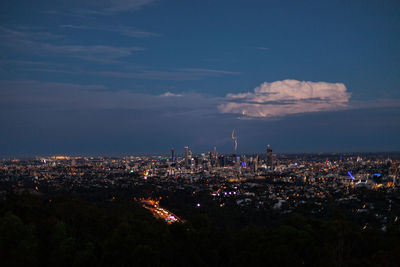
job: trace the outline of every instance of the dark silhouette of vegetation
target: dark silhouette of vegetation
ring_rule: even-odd
[[[183,223],[168,224],[153,217],[150,213],[135,202],[119,200],[99,203],[87,202],[75,196],[64,194],[49,198],[24,193],[20,195],[10,194],[0,206],[0,254],[2,266],[131,266],[397,266],[400,261],[400,232],[398,228],[389,226],[386,232],[368,228],[364,230],[354,223],[349,221],[339,212],[328,218],[314,218],[297,215],[289,216],[272,225],[250,223],[244,226],[223,228],[220,223],[216,224],[205,214],[194,214]]]

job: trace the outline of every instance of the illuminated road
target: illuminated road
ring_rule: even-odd
[[[149,199],[143,199],[145,200],[141,200],[142,206],[148,210],[150,210],[152,213],[154,217],[164,219],[167,223],[171,224],[172,223],[181,221],[177,216],[165,209],[160,207],[158,201],[156,201]]]

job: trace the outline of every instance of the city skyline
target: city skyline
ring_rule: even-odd
[[[400,148],[398,133],[400,129],[400,6],[398,1],[377,2],[373,1],[278,1],[217,1],[194,2],[157,0],[79,1],[40,1],[34,4],[26,0],[0,2],[0,158],[63,154],[68,155],[113,155],[170,154],[173,146],[177,155],[182,155],[186,145],[196,154],[211,151],[215,145],[219,153],[233,154],[236,141],[238,154],[263,153],[269,143],[275,153],[362,152],[399,152]]]

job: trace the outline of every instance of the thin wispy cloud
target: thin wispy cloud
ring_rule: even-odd
[[[181,97],[184,95],[182,94],[177,94],[169,92],[166,92],[166,93],[159,95],[162,97]]]
[[[62,64],[51,62],[39,61],[21,60],[2,60],[4,61],[0,61],[0,65],[4,65],[23,66],[50,66],[48,65],[54,66],[61,67],[59,66],[64,66],[64,64]]]
[[[96,16],[108,16],[115,15],[119,13],[128,12],[133,12],[142,9],[142,8],[155,2],[155,0],[96,0],[98,1],[80,0],[81,1],[75,0],[65,1],[59,0],[55,0],[51,3],[46,5],[42,11],[42,13],[53,15],[59,15],[75,17],[86,17],[91,15]]]
[[[0,37],[2,40],[1,44],[5,44],[14,42],[22,40],[37,41],[39,41],[48,40],[46,41],[53,40],[51,41],[63,39],[65,37],[62,35],[44,31],[44,29],[40,28],[42,30],[38,30],[31,27],[18,27],[23,29],[15,29],[8,27],[0,26]]]
[[[110,25],[104,26],[100,26],[78,25],[71,25],[67,24],[69,25],[60,25],[60,28],[69,29],[80,30],[84,30],[103,31],[112,32],[116,33],[130,37],[139,38],[153,37],[157,37],[162,36],[159,34],[138,29],[133,27],[119,26],[114,26]]]
[[[50,5],[49,9],[55,14],[62,14],[68,16],[91,16],[89,15],[98,16],[108,16],[115,15],[119,13],[133,12],[142,9],[142,8],[155,2],[155,0],[104,0],[90,1],[84,0],[80,1],[76,0],[71,0],[66,3],[63,1],[64,10],[60,10],[58,7],[57,2],[61,2],[61,0],[55,0],[54,5]]]
[[[76,70],[77,71],[70,71],[61,69],[43,68],[21,68],[20,70],[32,72],[42,72],[53,73],[70,74],[74,75],[79,74],[85,73],[84,72]]]
[[[119,47],[100,45],[90,45],[86,46],[80,45],[65,45],[61,46],[51,45],[45,45],[44,47],[47,51],[51,51],[56,53],[65,54],[75,57],[91,61],[102,62],[109,62],[109,60],[125,57],[130,55],[136,51],[142,51],[146,49],[139,47]]]
[[[189,72],[202,73],[217,74],[221,74],[236,75],[243,74],[240,72],[236,72],[223,70],[211,69],[193,68],[184,68],[179,70],[182,70],[180,71]]]
[[[225,75],[235,75],[242,74],[239,72],[234,72],[223,70],[208,69],[190,68],[182,68],[184,69],[168,70],[146,70],[144,69],[133,72],[122,72],[108,71],[100,72],[101,75],[110,77],[119,78],[143,79],[156,80],[171,80],[175,81],[196,80],[200,80],[206,77],[218,76]]]
[[[132,55],[133,52],[146,50],[145,48],[139,47],[119,47],[107,45],[78,45],[62,44],[68,41],[60,38],[61,36],[46,32],[39,32],[19,31],[3,27],[0,27],[0,37],[4,38],[4,42],[0,43],[0,47],[4,47],[3,54],[8,54],[7,49],[20,51],[25,54],[46,56],[53,55],[78,58],[84,60],[105,63],[115,63],[116,59]],[[53,41],[57,38],[57,42]]]
[[[123,12],[130,11],[134,11],[139,9],[154,2],[156,0],[119,0],[115,1],[105,1],[103,2],[107,2],[108,5],[103,9],[104,12],[111,13]]]

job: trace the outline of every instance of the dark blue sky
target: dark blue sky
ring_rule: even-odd
[[[227,1],[124,0],[70,1],[52,0],[44,1],[13,0],[0,2],[0,157],[57,154],[120,154],[167,153],[172,145],[179,154],[187,144],[197,153],[210,151],[215,144],[220,152],[233,152],[231,133],[234,127],[239,135],[239,152],[262,152],[269,143],[276,152],[297,152],[400,151],[400,107],[400,3],[396,1]]]

